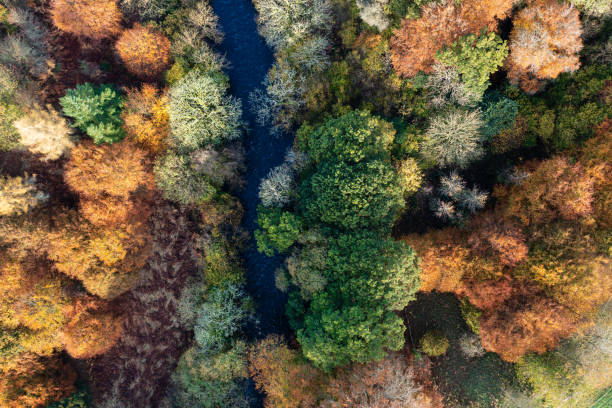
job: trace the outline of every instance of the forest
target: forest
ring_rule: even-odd
[[[0,408],[612,408],[612,0],[0,0]]]

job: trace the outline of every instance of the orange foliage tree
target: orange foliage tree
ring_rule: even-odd
[[[76,374],[72,367],[61,361],[58,356],[47,358],[40,358],[31,355],[21,358],[20,364],[4,372],[0,372],[0,405],[4,408],[23,408],[42,407],[66,397],[75,391]]]
[[[487,350],[495,352],[506,361],[515,362],[522,356],[528,353],[542,353],[558,346],[560,340],[568,336],[575,331],[577,323],[575,315],[566,308],[552,300],[541,295],[526,296],[520,293],[516,296],[492,309],[486,310],[480,318],[480,335],[482,344]]]
[[[444,47],[450,45],[460,37],[469,34],[478,34],[481,29],[496,30],[497,20],[506,17],[515,2],[514,0],[465,0],[459,3],[454,0],[445,0],[441,2],[432,2],[422,8],[421,18],[415,19],[404,19],[400,28],[396,29],[390,41],[391,59],[395,69],[401,77],[411,77],[422,71],[426,73],[432,73],[436,53]]]
[[[272,335],[263,340],[254,347],[249,356],[249,371],[255,382],[257,389],[266,393],[265,407],[274,408],[303,408],[316,407],[324,378],[323,374],[304,360],[296,350],[291,350],[280,336]]]
[[[62,332],[63,339],[66,351],[74,358],[82,359],[89,358],[104,353],[116,343],[123,331],[123,319],[114,311],[110,309],[108,303],[91,298],[79,299],[73,310],[73,315],[69,323],[63,327]]]
[[[145,220],[148,215],[147,206],[143,204],[154,185],[150,165],[145,151],[130,143],[122,143],[98,145],[88,141],[84,141],[72,150],[70,159],[65,165],[65,179],[67,183],[81,198],[81,212],[91,222],[96,225],[116,225],[124,222],[131,216],[137,214],[141,220]]]
[[[568,220],[578,220],[591,214],[594,189],[594,181],[579,163],[571,164],[565,157],[557,156],[542,162],[530,162],[521,169],[529,173],[529,177],[519,184],[509,187],[497,186],[494,195],[503,203],[502,207],[506,217],[513,218],[525,225],[534,225],[547,223],[557,218]]]
[[[131,89],[127,91],[127,97],[124,110],[122,114],[122,118],[126,132],[129,137],[148,150],[153,155],[157,155],[165,151],[167,147],[167,139],[169,132],[169,116],[167,111],[168,99],[166,92],[160,92],[153,85],[147,84],[143,84],[140,90],[136,89]]]
[[[119,38],[115,46],[115,48],[120,58],[128,70],[133,74],[144,79],[155,79],[169,66],[170,60],[170,41],[162,34],[150,28],[135,24],[133,28],[124,31]]]
[[[48,245],[49,256],[59,271],[82,281],[89,292],[106,299],[113,298],[131,288],[138,278],[138,271],[144,264],[148,256],[151,238],[148,230],[147,221],[150,214],[149,202],[153,189],[153,180],[146,152],[131,143],[118,143],[110,145],[98,145],[85,141],[74,148],[65,168],[65,179],[69,186],[80,195],[81,214],[65,213],[57,218],[56,223],[59,227],[51,233]]]
[[[524,9],[519,12],[514,19],[509,44],[510,53],[506,65],[510,82],[521,87],[526,92],[532,94],[538,91],[546,80],[556,78],[560,73],[575,71],[580,67],[579,53],[583,46],[581,38],[582,28],[579,16],[579,11],[567,3],[562,3],[556,0],[534,0]]]
[[[527,257],[528,251],[528,247],[526,243],[526,238],[521,228],[508,220],[504,219],[498,214],[494,212],[488,212],[477,215],[474,219],[470,227],[472,231],[468,239],[468,243],[479,255],[492,257],[497,259],[505,266],[513,267],[519,264]]]
[[[121,30],[121,20],[122,16],[118,8],[115,0],[52,0],[51,9],[51,17],[54,24],[59,29],[73,34],[79,36],[91,38],[96,40],[116,36]]]
[[[76,214],[69,212],[59,217],[56,221],[58,228],[49,235],[48,253],[50,259],[54,261],[57,270],[69,276],[80,280],[89,292],[105,299],[112,299],[130,289],[138,281],[138,271],[145,263],[150,251],[150,235],[145,224],[141,220],[114,227],[96,227],[90,224]]]

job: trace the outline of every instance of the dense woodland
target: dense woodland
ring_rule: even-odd
[[[244,101],[233,96],[228,70],[235,64],[218,51],[225,35],[210,1],[202,0],[0,0],[0,408],[11,408],[197,408],[255,407],[278,408],[612,408],[612,0],[253,0],[259,33],[276,58],[259,90]],[[258,310],[247,287],[243,253],[252,244],[265,255],[285,259],[275,274],[276,288],[286,294],[287,330],[257,336]],[[260,183],[257,203],[241,203],[237,197],[247,173],[244,142],[251,126],[263,126],[294,139],[293,146]],[[251,232],[242,225],[244,206],[257,206],[257,229]],[[255,111],[258,124],[245,122],[243,112]]]

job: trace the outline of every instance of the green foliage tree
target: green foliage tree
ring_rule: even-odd
[[[199,70],[194,69],[172,87],[170,91],[169,114],[170,119],[171,135],[176,147],[187,150],[193,150],[211,144],[218,144],[238,138],[241,134],[240,125],[240,119],[242,112],[239,101],[226,95],[225,92],[228,86],[226,78],[222,80],[210,75],[203,74]]]
[[[505,130],[512,129],[518,113],[518,104],[513,100],[504,97],[497,93],[491,93],[485,96],[480,106],[482,112],[483,124],[481,131],[482,138],[489,141],[494,136]]]
[[[255,237],[259,251],[269,256],[273,256],[275,251],[284,252],[292,246],[299,236],[303,228],[301,219],[293,213],[282,210],[278,208],[265,208],[260,206],[258,209],[258,217],[257,222],[260,229],[255,231]]]
[[[364,228],[379,229],[389,228],[396,218],[404,204],[403,191],[398,178],[390,162],[377,160],[359,162],[353,165],[343,162],[325,162],[320,165],[317,170],[301,187],[300,196],[306,219],[325,223],[337,228],[352,229]]]
[[[13,125],[23,114],[20,108],[8,98],[4,96],[0,96],[0,151],[6,151],[15,148],[19,142],[19,134],[17,130]]]
[[[490,33],[477,36],[473,34],[467,35],[459,39],[451,45],[438,52],[435,58],[444,65],[455,67],[461,76],[461,81],[465,84],[467,89],[477,95],[482,96],[490,84],[489,79],[490,75],[496,71],[503,63],[508,54],[508,48],[505,42],[495,33]]]
[[[72,126],[77,128],[84,132],[93,139],[96,144],[107,143],[113,143],[121,140],[125,137],[125,132],[122,126],[121,113],[123,106],[124,100],[112,86],[103,84],[94,86],[90,83],[86,83],[69,90],[64,97],[60,98],[60,105],[62,106],[64,115],[73,118],[74,122]]]
[[[88,393],[84,390],[79,390],[68,397],[62,400],[52,403],[45,408],[86,408],[90,406]]]
[[[345,161],[349,163],[355,163],[375,157],[389,158],[389,149],[394,140],[396,132],[392,124],[372,115],[366,111],[355,110],[340,117],[328,120],[322,125],[314,129],[308,126],[302,127],[298,133],[298,142],[303,151],[307,151],[311,159],[316,163],[323,161]]]
[[[403,243],[383,238],[372,232],[357,232],[350,234],[340,234],[334,238],[330,238],[327,265],[323,272],[327,282],[325,290],[314,293],[308,306],[294,292],[289,305],[291,321],[297,333],[297,338],[303,348],[304,355],[318,367],[327,371],[350,362],[365,362],[383,357],[386,349],[397,350],[403,346],[404,327],[401,320],[392,310],[400,310],[413,298],[418,286],[418,268],[416,255],[412,249]]]

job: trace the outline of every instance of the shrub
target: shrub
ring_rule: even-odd
[[[51,6],[51,17],[54,25],[60,29],[78,36],[88,37],[97,40],[117,35],[121,30],[121,14],[118,8],[115,0],[53,0]]]
[[[464,298],[461,300],[460,307],[462,316],[467,325],[475,334],[479,334],[479,319],[483,312],[477,308],[470,303],[468,299]]]
[[[68,91],[64,97],[60,98],[60,103],[63,109],[65,115],[73,118],[74,122],[72,126],[78,128],[92,138],[96,144],[107,143],[113,143],[123,139],[125,132],[121,126],[122,122],[120,117],[124,102],[123,98],[109,85],[100,85],[94,86],[90,83],[86,83]]]
[[[267,209],[259,207],[258,214],[257,223],[260,229],[255,231],[255,237],[257,244],[258,251],[264,253],[268,256],[273,256],[275,251],[284,252],[295,243],[300,234],[303,227],[301,219],[291,212],[287,212],[277,208]]]
[[[67,126],[67,121],[63,118],[52,108],[48,106],[48,110],[33,110],[14,123],[14,126],[17,130],[20,136],[20,142],[33,153],[42,155],[43,160],[57,160],[66,153],[70,151],[74,144],[72,137],[72,130]]]
[[[483,153],[482,148],[479,142],[481,138],[480,132],[483,122],[479,111],[466,111],[454,109],[449,112],[437,115],[431,121],[427,130],[425,139],[422,145],[422,153],[425,158],[443,167],[457,166],[461,168],[466,167],[473,161],[481,157]]]
[[[9,177],[4,177],[0,176],[0,216],[18,215],[26,213],[31,209],[37,206],[48,198],[48,195],[38,190],[35,186],[35,178]]]
[[[139,24],[135,24],[133,28],[124,31],[118,39],[115,45],[117,53],[129,72],[143,79],[156,79],[170,65],[170,41],[162,34]]]
[[[202,74],[197,70],[193,70],[170,89],[170,101],[169,105],[170,125],[172,132],[172,137],[177,147],[189,150],[194,150],[209,144],[218,144],[238,138],[241,133],[240,127],[242,110],[238,101],[225,95],[227,85],[221,83],[210,76]]]
[[[125,104],[125,108],[121,116],[123,124],[129,138],[133,139],[148,150],[151,154],[156,155],[164,152],[167,147],[167,139],[169,131],[168,98],[165,92],[157,90],[153,85],[147,84],[143,84],[140,89],[128,89]]]
[[[154,168],[155,179],[158,187],[166,199],[185,205],[199,204],[212,198],[217,190],[208,182],[204,176],[196,172],[192,167],[187,157],[173,152],[169,152],[157,161]]]
[[[432,357],[437,357],[445,354],[449,348],[450,344],[448,340],[441,332],[431,330],[426,332],[420,340],[419,345],[421,351],[426,354]]]
[[[19,138],[19,134],[14,126],[14,122],[22,116],[22,111],[17,105],[9,101],[4,98],[0,98],[0,151],[5,151],[10,150],[18,146]]]
[[[449,46],[440,51],[436,55],[436,60],[447,66],[455,67],[460,75],[462,81],[465,85],[468,91],[476,95],[482,96],[490,84],[489,78],[492,73],[496,72],[498,68],[502,66],[504,61],[508,54],[508,49],[504,41],[496,33],[490,33],[477,36],[473,34],[464,36]]]
[[[532,94],[540,90],[546,80],[556,78],[560,73],[575,71],[580,67],[579,53],[582,48],[581,34],[582,30],[578,11],[574,9],[568,4],[562,4],[554,0],[536,0],[515,16],[509,42],[510,54],[506,64],[510,82],[521,87],[526,92]]]

